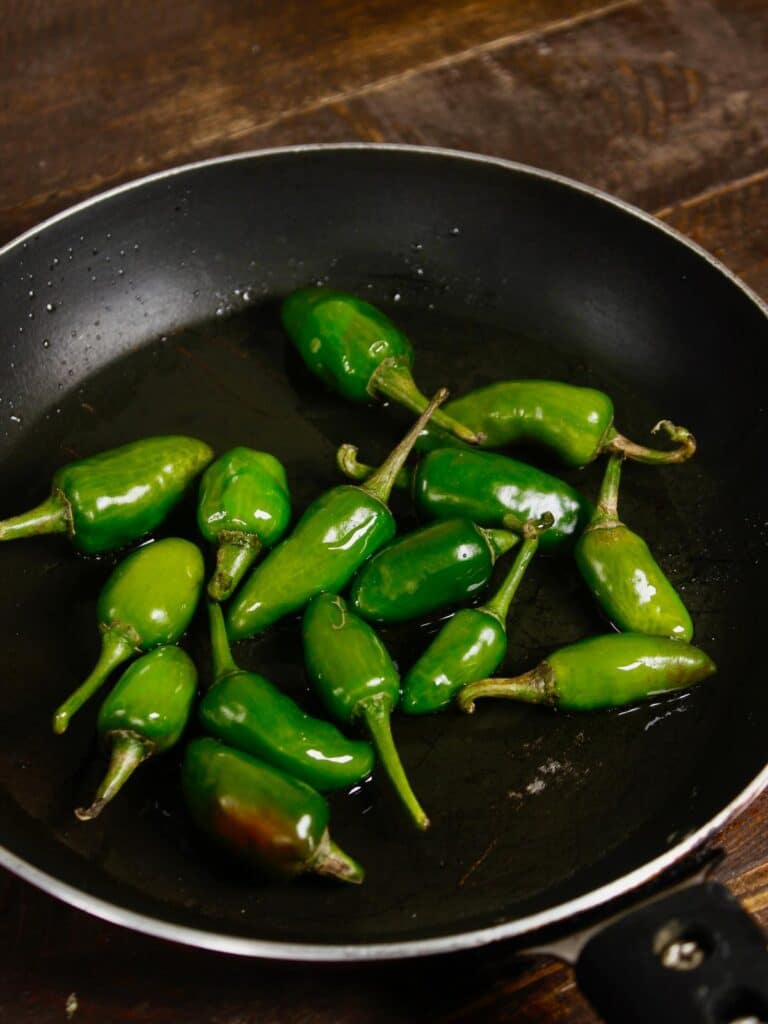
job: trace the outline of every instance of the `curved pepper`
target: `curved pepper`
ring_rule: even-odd
[[[418,389],[412,375],[413,351],[410,341],[386,316],[370,304],[351,295],[325,288],[312,287],[293,292],[282,303],[282,322],[308,368],[331,388],[350,400],[365,403],[378,396],[392,400],[419,414],[427,407],[428,400]],[[471,444],[481,439],[462,424],[438,411],[434,417],[440,425]]]
[[[326,791],[350,786],[372,773],[374,752],[368,742],[349,740],[331,723],[312,717],[261,675],[241,670],[233,660],[227,638],[222,611],[218,604],[209,603],[212,648],[214,667],[214,684],[201,701],[199,719],[205,731],[230,745],[257,757],[320,790]]]
[[[553,526],[540,536],[541,553],[552,554],[569,550],[592,514],[592,506],[576,490],[557,478],[534,467],[497,453],[443,448],[426,453],[419,461],[409,478],[398,477],[398,485],[410,483],[414,504],[419,515],[424,518],[443,519],[463,516],[482,526],[497,527],[508,514],[521,521],[540,519],[546,512],[553,516]],[[357,448],[344,444],[338,450],[337,463],[344,474],[354,479],[366,479],[371,468],[357,461]]]
[[[614,425],[613,401],[601,391],[547,380],[522,380],[500,382],[474,391],[447,404],[445,411],[483,436],[482,447],[497,448],[518,443],[539,444],[553,451],[565,464],[575,467],[586,465],[603,453],[619,453],[632,460],[653,464],[679,463],[691,457],[696,449],[695,439],[689,431],[663,419],[653,428],[652,433],[663,431],[677,446],[669,451],[654,450],[635,443],[618,433]],[[416,447],[421,450],[448,446],[456,442],[436,425],[430,425]]]
[[[210,542],[217,545],[217,561],[215,573],[208,586],[208,594],[213,600],[222,601],[227,599],[255,561],[262,547],[275,544],[284,533],[289,523],[291,511],[290,497],[285,471],[281,463],[270,454],[245,447],[236,447],[219,458],[208,467],[201,480],[198,510],[198,523],[201,534]]]
[[[112,573],[101,592],[97,606],[98,626],[101,633],[101,652],[96,665],[88,677],[54,713],[53,730],[57,733],[65,732],[73,715],[103,684],[114,669],[137,654],[159,646],[173,644],[182,636],[192,618],[199,599],[204,573],[203,558],[198,548],[188,541],[177,538],[168,538],[139,548],[123,560]]]
[[[180,500],[191,481],[213,459],[212,449],[202,441],[182,436],[160,436],[143,439],[72,463],[62,468],[53,476],[51,496],[29,512],[0,522],[0,541],[53,533],[67,533],[74,546],[83,553],[94,554],[113,550],[140,538],[158,526]]]
[[[693,625],[690,616],[681,599],[655,560],[644,540],[625,526],[618,517],[618,495],[622,457],[613,455],[608,461],[597,508],[590,523],[577,542],[574,554],[579,569],[588,587],[612,623],[621,631],[652,634],[690,641],[693,635]]]
[[[431,524],[396,539],[380,551],[360,569],[350,589],[349,602],[355,613],[370,621],[380,623],[396,623],[418,618],[436,610],[463,602],[487,584],[497,558],[518,543],[518,538],[508,530],[479,528],[468,519],[459,518]]]
[[[340,486],[328,491],[309,506],[290,535],[279,543],[253,571],[235,596],[228,609],[227,626],[231,639],[240,639],[257,633],[287,614],[300,610],[317,592],[342,590],[362,564],[395,535],[395,520],[387,504],[396,477],[408,456],[417,436],[436,408],[448,395],[444,389],[437,393],[416,423],[377,471],[361,486]]]
[[[566,710],[583,711],[622,706],[680,689],[685,689],[715,673],[717,667],[705,652],[680,640],[622,632],[587,639],[557,650],[532,670],[517,677],[482,679],[467,686],[459,692],[457,700],[462,710],[472,714],[475,700],[482,697],[499,697],[530,703],[548,705]]]
[[[266,874],[288,879],[304,873],[327,875],[342,881],[359,884],[364,878],[364,869],[332,842],[328,832],[329,808],[324,798],[309,786],[242,752],[224,746],[212,739],[202,738],[188,743],[182,767],[182,787],[186,804],[196,825],[223,849]]]
[[[395,790],[417,826],[421,829],[429,828],[429,821],[412,790],[392,738],[390,717],[400,698],[400,682],[397,670],[381,640],[368,624],[350,612],[342,598],[329,594],[320,594],[311,601],[305,612],[302,629],[307,670],[329,712],[342,723],[349,723],[362,718]]]
[[[523,543],[506,578],[493,598],[478,608],[461,610],[444,625],[425,652],[404,677],[402,710],[410,714],[421,714],[435,711],[447,705],[461,687],[494,671],[501,663],[507,651],[506,620],[512,600],[539,545],[539,535],[551,526],[551,516],[546,512],[539,523],[528,522],[523,525]]]
[[[110,752],[110,765],[90,807],[75,810],[76,816],[82,821],[94,819],[114,797],[139,765],[152,756],[166,752],[178,742],[185,728],[197,687],[197,672],[194,664],[187,654],[178,647],[165,646],[147,653],[128,668],[102,705],[97,722],[97,730],[101,743]]]

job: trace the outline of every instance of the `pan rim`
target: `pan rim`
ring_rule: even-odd
[[[481,928],[427,938],[388,942],[349,944],[300,943],[266,940],[178,924],[130,910],[95,896],[41,870],[0,845],[0,866],[66,903],[106,921],[155,937],[217,952],[268,959],[321,962],[396,960],[456,952],[536,932],[607,904],[650,881],[701,846],[768,788],[768,762],[736,797],[709,821],[655,858],[628,873],[582,895],[531,915]],[[398,152],[490,165],[564,186],[620,209],[681,243],[726,277],[768,318],[768,305],[732,271],[710,253],[658,218],[619,198],[562,175],[515,161],[447,148],[388,143],[349,142],[306,144],[247,151],[187,163],[126,182],[66,208],[0,246],[0,258],[5,256],[54,225],[125,192],[192,171],[216,165],[306,153],[359,151]]]

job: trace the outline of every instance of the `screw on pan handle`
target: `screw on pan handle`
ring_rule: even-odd
[[[580,989],[608,1024],[768,1024],[768,951],[766,935],[724,886],[709,882],[680,890],[629,913],[597,933],[584,948],[575,968]]]

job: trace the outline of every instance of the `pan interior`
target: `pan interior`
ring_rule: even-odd
[[[717,813],[761,768],[767,691],[754,666],[754,638],[763,610],[765,416],[759,376],[752,368],[768,336],[765,317],[740,289],[698,255],[644,221],[591,195],[518,170],[434,154],[372,150],[290,153],[207,166],[118,194],[61,221],[0,256],[4,356],[1,515],[12,514],[41,500],[54,470],[69,459],[154,433],[194,433],[222,452],[237,443],[273,451],[286,465],[297,515],[321,491],[337,483],[334,450],[344,440],[359,444],[365,461],[379,461],[408,422],[397,410],[348,405],[322,388],[289,350],[279,324],[277,299],[293,287],[317,281],[360,293],[385,309],[415,341],[417,380],[427,393],[446,383],[456,394],[503,377],[549,377],[602,388],[614,396],[619,429],[641,440],[662,416],[686,423],[699,437],[701,451],[690,465],[660,469],[626,466],[621,514],[649,543],[692,611],[698,640],[720,665],[717,678],[692,692],[625,711],[577,716],[486,701],[471,720],[454,713],[395,720],[395,735],[416,790],[434,822],[429,835],[415,833],[379,775],[351,793],[331,796],[333,836],[368,869],[367,883],[358,889],[307,878],[289,886],[265,883],[213,854],[189,828],[178,793],[178,752],[146,764],[99,821],[81,825],[71,813],[92,791],[104,767],[93,737],[98,700],[79,715],[63,739],[50,734],[50,711],[87,671],[96,656],[95,599],[116,559],[80,559],[61,538],[44,538],[1,547],[0,842],[33,865],[91,894],[168,922],[257,939],[325,944],[407,941],[476,929],[545,910],[620,876],[666,850]],[[510,619],[506,672],[522,671],[554,648],[606,629],[569,559],[541,559],[528,573]],[[313,712],[320,713],[300,664],[298,621],[288,621],[236,650],[240,662],[267,675]],[[433,621],[384,633],[402,670],[407,669],[439,625]],[[523,454],[594,497],[602,466],[566,473],[539,452]],[[209,673],[204,617],[199,615],[185,641],[207,685]],[[192,496],[161,533],[194,535]],[[403,530],[415,524],[401,494],[393,502]]]

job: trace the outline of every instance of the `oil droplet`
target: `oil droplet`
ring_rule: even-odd
[[[47,303],[45,308],[47,312],[52,313],[55,311],[56,307],[53,303],[49,302],[50,303]]]
[[[35,291],[31,288],[28,292],[28,296],[31,300],[35,297]]]
[[[450,227],[449,234],[453,236],[458,236],[460,233],[460,228],[456,226],[455,226],[451,228]]]
[[[423,249],[423,244],[419,242],[414,242],[411,246],[412,251],[417,252],[422,251]]]
[[[400,293],[399,292],[395,292],[392,297],[393,301],[396,303],[400,302],[402,297]]]
[[[48,338],[44,338],[42,344],[42,348],[46,349],[50,348],[50,341]]]

